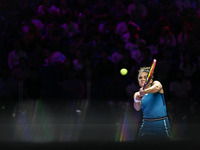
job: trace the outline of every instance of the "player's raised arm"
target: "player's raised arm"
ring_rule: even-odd
[[[153,85],[146,88],[143,90],[143,88],[140,89],[140,95],[143,96],[146,94],[151,93],[157,93],[158,92],[163,93],[162,85],[159,81],[155,81],[151,84]]]

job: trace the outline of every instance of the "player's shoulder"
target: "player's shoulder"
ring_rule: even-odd
[[[163,94],[164,92],[163,87],[162,89],[162,85],[159,81],[155,80],[153,83],[154,86],[155,84],[159,86],[160,88],[159,93]]]
[[[157,80],[154,80],[153,82],[153,86],[155,84],[161,84],[161,82]]]

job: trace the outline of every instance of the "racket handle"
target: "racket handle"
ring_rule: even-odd
[[[146,86],[146,84],[145,84],[142,89],[144,90]]]

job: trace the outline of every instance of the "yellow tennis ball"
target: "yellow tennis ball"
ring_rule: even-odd
[[[121,75],[126,75],[128,72],[128,70],[124,68],[123,67],[120,71]]]

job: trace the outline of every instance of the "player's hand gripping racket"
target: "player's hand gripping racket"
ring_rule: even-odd
[[[146,79],[145,85],[143,86],[143,90],[144,90],[146,86],[149,82],[153,74],[156,64],[156,59],[154,59],[150,68],[149,71],[148,75]]]

